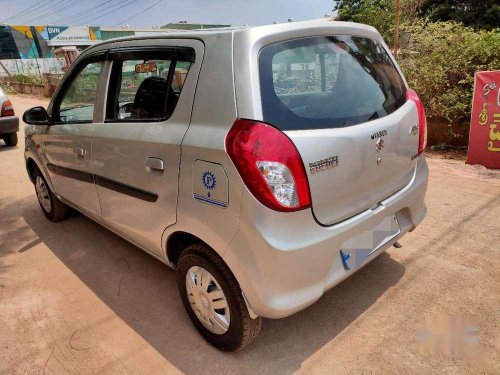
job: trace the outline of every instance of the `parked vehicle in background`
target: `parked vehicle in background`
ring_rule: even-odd
[[[263,318],[283,318],[307,307],[320,298],[322,294],[370,262],[424,219],[428,171],[423,152],[426,144],[426,118],[421,101],[405,81],[392,55],[377,31],[369,26],[325,20],[248,28],[178,33],[157,37],[133,37],[103,42],[84,51],[71,67],[47,109],[38,106],[26,112],[26,166],[44,214],[53,222],[64,219],[70,205],[178,271],[178,289],[187,313],[202,336],[218,348],[229,351],[240,349],[257,337]]]
[[[8,97],[0,87],[0,138],[4,140],[5,144],[8,146],[17,146],[18,140],[17,133],[19,129],[19,120],[17,116],[15,116],[14,109],[11,102]]]

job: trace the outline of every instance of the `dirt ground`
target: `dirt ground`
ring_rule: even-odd
[[[0,373],[142,373],[235,374],[340,373],[344,374],[375,373],[429,374],[434,373],[500,373],[500,172],[467,165],[461,160],[449,160],[434,152],[428,159],[431,173],[427,198],[428,216],[419,228],[402,239],[403,249],[392,248],[359,272],[329,292],[313,306],[289,318],[278,320],[265,320],[260,336],[245,350],[230,354],[220,352],[205,343],[190,323],[178,296],[174,271],[83,216],[76,215],[61,223],[48,222],[41,212],[23,164],[23,131],[17,148],[0,147]],[[12,99],[18,115],[29,107],[47,103],[37,98],[15,95]]]

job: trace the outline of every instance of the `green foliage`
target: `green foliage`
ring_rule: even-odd
[[[394,29],[394,22],[395,18],[394,7],[394,0],[341,0],[336,2],[335,3],[334,10],[338,11],[337,19],[341,21],[351,21],[370,25],[376,28],[381,34],[388,45],[392,45]]]
[[[441,22],[425,23],[420,21],[411,26],[402,26],[402,31],[409,33],[411,42],[401,53],[399,63],[410,86],[416,90],[423,101],[429,119],[444,120],[450,124],[469,122],[470,116],[475,72],[479,71],[500,69],[500,60],[498,56],[500,49],[500,31],[475,31],[458,23],[448,22]]]
[[[432,21],[456,21],[475,28],[491,29],[500,27],[500,3],[496,0],[423,0],[418,13],[420,17],[426,18]]]
[[[9,82],[7,81],[0,80],[0,87],[4,92],[5,93],[9,95],[14,94],[16,93],[15,89],[11,86]]]
[[[32,84],[40,84],[42,83],[42,79],[41,75],[31,74],[16,74],[12,76],[13,80],[21,83]]]

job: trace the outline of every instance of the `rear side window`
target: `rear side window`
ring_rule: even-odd
[[[261,51],[259,57],[260,83],[264,120],[283,130],[337,128],[355,125],[386,116],[396,110],[405,103],[406,88],[402,79],[385,49],[377,42],[367,38],[350,36],[329,36],[299,39],[277,43],[264,47]]]
[[[140,53],[128,54],[131,58],[114,58],[110,82],[110,94],[108,98],[106,117],[107,121],[117,121],[121,122],[134,121],[163,121],[169,118],[176,108],[191,62],[178,59],[174,56],[163,56],[159,53]]]

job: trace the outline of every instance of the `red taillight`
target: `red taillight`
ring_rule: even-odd
[[[14,110],[12,104],[8,99],[7,101],[3,102],[1,110],[1,117],[8,116],[13,116],[14,114]]]
[[[419,139],[418,156],[424,152],[427,142],[427,122],[424,107],[420,99],[415,91],[411,89],[408,89],[406,95],[406,99],[414,102],[417,108],[419,122],[418,127],[419,125]]]
[[[263,205],[274,210],[286,212],[300,210],[310,207],[310,192],[306,172],[301,158],[294,144],[284,133],[268,124],[251,120],[237,119],[230,130],[226,138],[226,151],[231,158],[246,185],[251,192]]]

